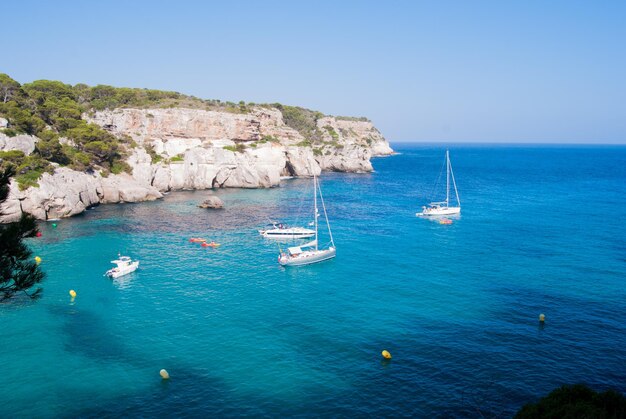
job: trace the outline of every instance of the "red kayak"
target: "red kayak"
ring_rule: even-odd
[[[208,243],[204,242],[200,245],[203,247],[212,247],[214,248],[220,246],[220,244],[214,242]]]

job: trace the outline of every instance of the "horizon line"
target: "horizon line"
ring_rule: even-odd
[[[540,141],[500,141],[478,140],[413,140],[386,140],[391,144],[417,144],[430,145],[443,144],[466,145],[572,145],[605,146],[609,145],[616,146],[626,146],[626,142],[600,142],[596,141],[561,142],[552,140]]]

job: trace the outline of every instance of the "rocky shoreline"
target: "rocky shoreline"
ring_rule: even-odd
[[[136,146],[130,149],[127,161],[133,172],[104,176],[96,172],[88,173],[75,171],[65,167],[56,167],[53,174],[44,173],[38,182],[39,186],[20,191],[16,181],[12,182],[9,198],[1,209],[3,222],[15,221],[24,211],[41,220],[69,217],[81,213],[87,208],[100,204],[157,200],[166,191],[221,188],[266,188],[279,186],[281,176],[311,176],[326,171],[364,173],[372,171],[371,157],[394,154],[389,144],[370,121],[325,116],[316,120],[321,139],[312,144],[298,132],[285,124],[282,113],[276,108],[256,107],[251,112],[243,114],[182,108],[154,109],[117,109],[82,116],[89,121],[99,125],[116,136],[128,136]],[[19,149],[28,154],[32,152],[38,139],[31,136],[8,137],[0,132],[0,151]]]

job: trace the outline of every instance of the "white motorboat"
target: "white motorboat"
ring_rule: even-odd
[[[332,235],[324,202],[320,187],[316,176],[313,177],[314,187],[314,220],[315,231],[314,229],[315,240],[303,245],[288,248],[286,252],[281,252],[278,258],[278,262],[283,266],[299,266],[311,264],[334,258],[336,255],[336,250]],[[317,197],[318,191],[320,197],[330,239],[329,247],[326,249],[320,249],[318,245],[318,214]]]
[[[315,236],[315,231],[313,230],[301,227],[289,227],[283,224],[279,223],[273,223],[271,228],[258,231],[262,236],[266,238],[279,239],[288,239],[309,238]]]
[[[446,168],[446,200],[441,202],[432,202],[426,206],[422,206],[422,212],[416,213],[416,216],[421,217],[439,216],[458,215],[461,211],[460,201],[456,184],[449,156],[449,151],[446,149],[446,158],[445,162]],[[450,178],[453,184],[457,203],[457,206],[450,206]]]
[[[117,278],[135,271],[139,265],[139,261],[132,261],[131,257],[125,256],[120,256],[119,258],[110,262],[118,266],[109,270],[104,275],[113,278]]]

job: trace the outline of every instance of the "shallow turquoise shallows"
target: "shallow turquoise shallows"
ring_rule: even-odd
[[[313,218],[311,180],[290,180],[272,190],[218,190],[226,209],[213,211],[197,208],[207,191],[171,193],[158,202],[101,206],[75,218],[40,225],[44,237],[29,241],[46,273],[43,298],[33,303],[22,299],[0,305],[0,417],[203,416],[432,416],[512,415],[522,404],[535,400],[560,384],[584,382],[599,390],[613,388],[626,393],[626,147],[451,146],[450,154],[463,208],[461,218],[449,226],[414,217],[428,200],[443,163],[445,149],[440,146],[399,145],[400,155],[374,160],[374,174],[323,174],[321,181],[337,248],[337,259],[301,268],[281,268],[277,262],[278,244],[262,239],[256,231],[272,219],[306,226]],[[139,271],[114,281],[102,276],[119,251],[141,261]],[[223,244],[217,249],[203,248],[187,239],[200,236]],[[158,373],[164,367],[171,379],[163,382]],[[392,354],[391,361],[381,358],[384,348]],[[541,312],[547,317],[542,327],[537,320]],[[78,294],[73,303],[68,293],[72,289]]]

